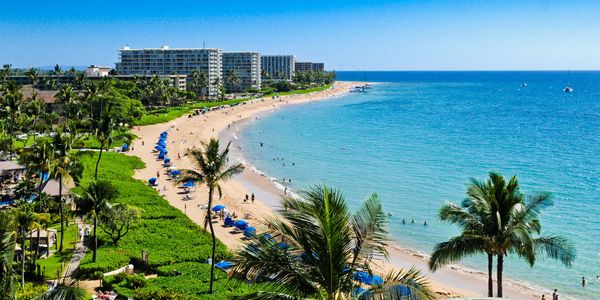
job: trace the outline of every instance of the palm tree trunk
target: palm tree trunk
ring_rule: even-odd
[[[37,265],[37,257],[39,252],[40,236],[40,232],[41,228],[39,226],[37,229],[36,245],[33,260],[33,265],[34,271]]]
[[[98,180],[98,174],[99,164],[101,159],[104,143],[104,141],[102,141],[101,144],[101,146],[98,158],[96,163],[95,170],[95,180]]]
[[[59,208],[60,218],[61,226],[60,224],[61,230],[61,235],[60,239],[59,252],[63,251],[64,231],[64,213],[62,199],[62,175],[59,175]]]
[[[492,276],[493,268],[493,256],[492,254],[488,254],[488,297],[493,297],[493,274]]]
[[[94,217],[93,224],[94,243],[93,250],[93,262],[96,262],[97,258],[97,236],[96,232],[97,226],[97,219],[98,218]]]
[[[9,128],[9,133],[10,139],[11,145],[10,143],[9,160],[12,160],[13,155],[14,151],[14,139],[13,135],[14,127],[14,118],[15,120],[14,114],[15,113],[11,114],[11,124]]]
[[[503,261],[503,255],[499,254],[501,255],[498,255],[497,266],[497,297],[501,298],[503,297],[502,284]]]
[[[23,226],[22,225],[21,232],[21,248],[22,254],[21,259],[22,257],[21,266],[21,285],[22,289],[24,287],[25,279],[24,280],[25,272],[25,258],[26,260],[25,251],[25,234],[26,228]]]
[[[211,212],[213,192],[213,187],[209,187],[209,197],[207,211],[207,217],[211,235],[212,239],[211,265],[210,280],[209,290],[209,294],[213,294],[214,274],[215,261],[216,243],[216,238],[215,233],[213,227],[211,216]]]

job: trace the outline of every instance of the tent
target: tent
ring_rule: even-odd
[[[223,205],[217,205],[212,208],[213,211],[218,212],[224,209],[226,207]]]
[[[358,282],[370,285],[376,285],[383,284],[384,282],[383,278],[379,276],[370,274],[368,272],[362,271],[358,271],[354,273],[354,277]]]
[[[151,178],[148,180],[149,184],[154,185],[156,184],[157,180],[157,178],[153,178],[155,177]]]
[[[232,218],[228,217],[226,217],[224,221],[224,226],[229,227],[234,226],[235,224],[235,223]]]
[[[256,229],[253,227],[247,227],[244,232],[244,236],[245,236],[249,238],[254,237],[256,234]]]
[[[249,227],[249,224],[244,220],[240,219],[236,221],[234,225],[239,229],[242,230],[244,230]]]

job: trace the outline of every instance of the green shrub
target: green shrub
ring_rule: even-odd
[[[16,299],[19,300],[29,300],[34,298],[40,295],[48,290],[48,286],[44,284],[34,284],[30,282],[26,282],[24,287],[23,288],[19,288],[16,294]]]

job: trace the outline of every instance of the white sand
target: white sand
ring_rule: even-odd
[[[152,150],[161,132],[171,127],[167,148],[169,152],[168,156],[177,168],[188,169],[194,168],[192,161],[185,154],[187,149],[200,146],[200,141],[205,141],[212,137],[219,137],[222,144],[232,141],[230,162],[234,163],[242,154],[233,137],[242,124],[256,119],[260,115],[271,112],[285,105],[299,104],[328,99],[346,93],[353,87],[361,83],[351,82],[337,82],[331,90],[315,93],[302,95],[284,96],[274,100],[269,97],[252,101],[247,104],[209,112],[203,115],[191,117],[184,116],[168,123],[134,128],[133,132],[141,138],[133,143],[133,150],[128,154],[140,157],[146,164],[146,168],[136,172],[135,177],[144,181],[160,173],[159,184],[160,193],[175,207],[186,213],[188,217],[198,224],[203,225],[205,210],[199,206],[207,204],[207,190],[205,186],[199,186],[190,195],[193,199],[184,201],[181,189],[167,179],[166,169],[162,167],[162,160],[157,160]],[[268,178],[247,168],[243,173],[222,184],[223,194],[221,199],[215,198],[213,205],[222,204],[242,218],[248,213],[252,215],[248,220],[251,225],[257,228],[258,232],[265,231],[266,227],[261,221],[274,213],[278,206],[278,199],[283,193]],[[384,269],[393,268],[409,268],[414,265],[422,270],[430,279],[435,290],[445,296],[480,297],[486,295],[487,283],[486,275],[479,272],[467,272],[458,267],[444,268],[434,273],[427,271],[427,258],[411,250],[402,248],[392,244],[389,248],[390,256],[389,261],[382,263],[380,267]],[[521,299],[540,299],[540,293],[505,279],[504,293],[506,298]],[[222,220],[214,227],[218,238],[229,247],[235,250],[244,245],[243,235],[222,226]],[[257,199],[255,203],[243,203],[244,195],[254,193]]]

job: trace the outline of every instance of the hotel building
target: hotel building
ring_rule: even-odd
[[[228,92],[243,92],[251,88],[261,89],[261,60],[259,52],[225,52],[222,56],[222,82]],[[235,73],[236,82],[232,82],[230,77],[232,73]]]
[[[222,50],[218,49],[200,48],[193,48],[171,49],[167,46],[159,48],[155,48],[133,49],[125,47],[119,50],[119,61],[116,65],[116,70],[118,74],[123,75],[191,75],[193,71],[198,70],[205,73],[209,83],[208,96],[212,97],[218,95],[218,87],[214,84],[217,82],[223,82],[222,77]],[[189,87],[192,80],[190,76],[187,76],[187,83]]]
[[[295,65],[296,59],[294,55],[267,55],[261,56],[262,80],[286,80],[290,81],[293,77],[295,72]]]
[[[295,65],[295,71],[297,72],[316,71],[324,71],[324,63],[303,62],[296,62]]]

